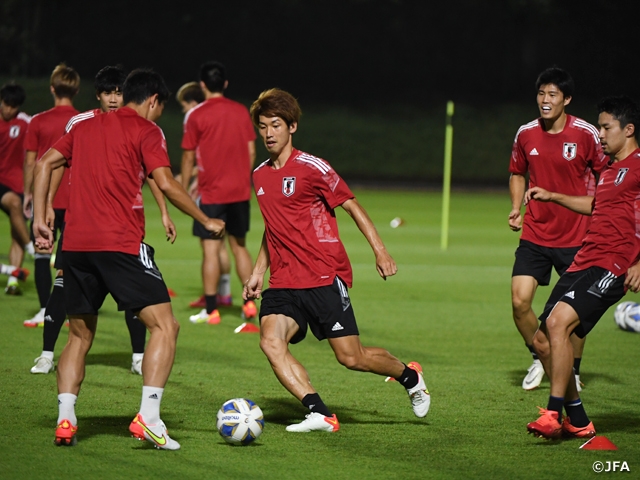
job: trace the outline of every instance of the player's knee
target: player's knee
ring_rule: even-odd
[[[282,355],[287,349],[287,344],[281,339],[276,337],[266,336],[262,336],[260,340],[260,347],[264,354],[270,359]]]
[[[345,367],[350,370],[356,370],[360,371],[363,370],[362,361],[361,356],[357,354],[341,352],[340,353],[336,353],[336,357],[339,363]]]
[[[512,292],[512,306],[514,318],[518,319],[520,317],[524,316],[531,308],[531,299],[527,298],[524,298],[516,292]]]

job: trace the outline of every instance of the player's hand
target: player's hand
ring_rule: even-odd
[[[23,213],[25,217],[25,218],[29,219],[32,217],[33,211],[33,195],[31,194],[24,194],[23,207]]]
[[[640,262],[633,265],[628,269],[623,287],[627,288],[636,294],[640,289]]]
[[[162,216],[162,223],[164,227],[167,239],[172,244],[174,243],[177,236],[177,231],[175,226],[168,214]]]
[[[522,226],[522,215],[519,209],[513,209],[510,213],[508,219],[509,226],[512,231],[516,232],[521,230]]]
[[[262,291],[263,281],[263,276],[253,273],[249,279],[245,282],[242,295],[244,300],[250,300],[259,299]]]
[[[53,230],[55,227],[55,212],[53,208],[50,204],[47,204],[45,212],[45,221],[50,230]]]
[[[225,222],[219,219],[215,219],[209,218],[207,222],[203,224],[203,225],[207,231],[211,232],[213,238],[221,238],[224,234],[225,226]]]
[[[553,193],[546,190],[540,187],[532,187],[525,192],[524,201],[525,206],[533,199],[544,202],[548,202],[552,200]]]
[[[386,250],[376,255],[376,267],[379,274],[386,281],[386,277],[395,275],[397,272],[397,265],[393,259]]]
[[[35,241],[35,246],[39,249],[50,253],[53,248],[53,231],[47,224],[39,222],[34,221],[33,226],[33,230]]]

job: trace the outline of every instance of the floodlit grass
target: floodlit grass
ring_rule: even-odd
[[[147,194],[147,239],[156,249],[156,258],[168,285],[179,294],[173,302],[175,314],[182,324],[176,361],[163,401],[162,413],[171,433],[183,446],[179,452],[157,451],[128,437],[127,426],[139,407],[142,379],[129,373],[130,348],[123,316],[109,299],[102,309],[95,343],[87,359],[87,375],[76,407],[79,420],[78,446],[58,449],[52,443],[57,411],[55,375],[33,376],[28,371],[41,349],[41,331],[22,328],[22,321],[37,311],[37,298],[32,276],[27,280],[22,297],[0,296],[0,402],[1,408],[0,477],[9,479],[52,478],[257,478],[261,479],[520,478],[585,478],[593,476],[592,465],[595,461],[627,461],[632,473],[640,468],[638,374],[640,336],[618,330],[609,311],[587,341],[581,374],[586,384],[582,398],[597,429],[620,448],[616,452],[579,451],[580,441],[543,442],[526,434],[525,424],[537,417],[537,405],[545,406],[549,391],[546,379],[538,391],[524,392],[519,386],[531,360],[511,320],[509,297],[510,273],[517,236],[509,231],[506,222],[509,206],[508,194],[453,194],[449,251],[439,249],[440,200],[437,193],[381,191],[357,191],[358,199],[368,210],[399,267],[398,275],[383,282],[376,274],[370,249],[352,221],[339,210],[340,231],[353,263],[355,283],[351,293],[364,344],[383,346],[406,362],[417,359],[423,365],[432,397],[432,409],[425,419],[414,418],[404,391],[395,383],[384,383],[381,377],[348,371],[335,362],[328,344],[309,337],[291,350],[308,369],[315,386],[340,419],[342,427],[337,434],[289,434],[284,426],[302,419],[306,410],[279,385],[258,346],[258,336],[232,334],[239,322],[239,282],[234,277],[235,306],[222,311],[222,324],[215,326],[189,324],[187,303],[200,294],[198,241],[190,236],[190,222],[178,212],[173,215],[180,233],[175,246],[165,243],[155,207]],[[257,444],[247,447],[226,446],[215,430],[215,412],[226,399],[244,396],[257,402],[265,413],[266,427]],[[261,218],[254,204],[249,246],[255,256],[261,234]],[[8,248],[8,220],[0,220],[0,254],[5,261]],[[551,289],[542,287],[534,306],[539,311]],[[399,215],[407,224],[392,230],[388,222]],[[56,349],[56,360],[64,344],[65,329]]]

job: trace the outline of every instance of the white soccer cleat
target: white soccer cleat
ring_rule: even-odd
[[[34,360],[35,364],[30,370],[32,374],[47,374],[55,369],[54,364],[52,360],[44,356],[40,356]]]
[[[44,326],[45,314],[45,308],[41,308],[36,314],[33,318],[29,319],[23,321],[23,326],[29,328],[33,328],[40,327]]]
[[[416,362],[410,362],[407,366],[412,369],[415,370],[418,375],[419,379],[418,383],[413,387],[409,389],[406,389],[410,399],[414,413],[417,417],[421,418],[426,416],[430,407],[430,395],[427,389],[420,364]]]
[[[135,374],[142,375],[142,369],[141,371],[143,358],[141,355],[139,358],[133,357],[132,356],[131,373]]]
[[[339,422],[335,414],[330,417],[328,417],[316,412],[312,412],[306,416],[306,419],[300,423],[287,426],[286,430],[290,432],[300,432],[304,433],[314,431],[318,431],[335,432],[339,430],[340,426]]]
[[[131,423],[129,429],[132,435],[133,436],[138,439],[142,436],[154,445],[157,449],[174,450],[180,450],[180,444],[169,437],[166,426],[162,420],[160,420],[154,425],[147,424],[143,419],[141,415],[138,413]]]
[[[576,386],[577,392],[581,392],[583,384],[582,383],[580,380],[580,375],[575,375]]]
[[[535,359],[529,368],[526,376],[523,381],[522,386],[523,390],[531,390],[536,389],[540,385],[545,373],[541,362],[539,359]]]

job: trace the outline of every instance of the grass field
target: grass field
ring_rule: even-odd
[[[422,363],[432,398],[431,411],[425,419],[414,418],[405,392],[399,386],[372,375],[350,372],[336,363],[327,343],[310,338],[291,349],[307,368],[325,402],[338,414],[342,427],[337,434],[290,434],[284,426],[302,419],[306,410],[279,385],[258,346],[258,336],[232,334],[239,322],[239,282],[234,278],[235,307],[223,310],[220,326],[189,324],[187,303],[200,294],[199,247],[190,233],[190,222],[178,212],[173,215],[180,233],[175,245],[165,243],[156,210],[147,197],[147,239],[156,249],[156,259],[168,285],[178,293],[173,309],[182,326],[175,365],[165,392],[161,411],[171,433],[183,445],[179,452],[158,451],[128,437],[127,426],[139,407],[141,378],[129,373],[130,348],[123,318],[110,299],[103,306],[95,343],[88,357],[87,376],[76,407],[79,420],[78,446],[58,449],[52,443],[57,411],[55,375],[35,376],[28,371],[41,349],[41,330],[24,329],[21,322],[37,311],[37,299],[32,277],[27,280],[22,298],[0,295],[0,402],[1,408],[0,479],[115,478],[216,478],[301,479],[484,478],[497,479],[592,478],[594,461],[626,461],[632,472],[640,471],[640,404],[638,394],[639,335],[618,331],[608,311],[587,342],[581,375],[586,384],[582,397],[596,428],[619,447],[618,451],[582,451],[578,440],[549,442],[526,435],[525,424],[537,417],[536,405],[545,406],[549,391],[546,379],[539,390],[525,393],[519,385],[531,360],[511,320],[509,296],[510,272],[517,236],[507,229],[508,197],[506,193],[454,193],[452,200],[450,249],[443,253],[439,247],[440,198],[437,193],[386,191],[356,191],[359,199],[369,212],[399,267],[398,275],[384,282],[377,276],[368,244],[343,212],[339,212],[341,233],[353,265],[355,281],[351,294],[364,344],[385,347],[404,361],[416,360]],[[216,434],[215,415],[222,402],[233,397],[249,397],[263,408],[267,425],[261,438],[251,447],[230,447]],[[255,256],[263,224],[257,208],[253,208],[249,246]],[[6,259],[8,221],[0,215],[0,258]],[[389,227],[389,221],[399,215],[407,223],[396,230]],[[535,303],[538,312],[550,289],[542,288]],[[56,349],[56,360],[64,344],[65,329]]]

